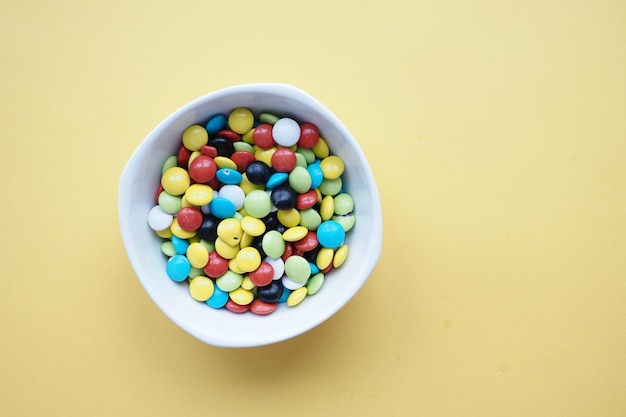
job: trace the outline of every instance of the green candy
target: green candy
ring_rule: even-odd
[[[305,159],[307,164],[309,165],[314,163],[316,159],[316,157],[313,151],[309,148],[297,147],[296,154],[301,154]]]
[[[299,224],[307,228],[308,230],[313,231],[318,228],[322,221],[320,214],[316,210],[312,208],[300,210],[300,220]]]
[[[273,125],[280,119],[279,117],[273,114],[269,113],[261,113],[259,116],[259,121],[263,123],[267,123]]]
[[[189,274],[188,273],[189,278],[194,278],[201,275],[204,275],[204,273],[203,269],[192,267],[191,268]]]
[[[177,157],[176,155],[172,155],[166,159],[162,167],[162,174],[170,168],[175,167],[177,166],[178,162]]]
[[[182,202],[182,198],[178,196],[174,196],[170,194],[163,190],[159,195],[158,199],[158,203],[162,210],[167,213],[173,215],[177,214],[181,207]]]
[[[311,270],[310,266],[308,262],[305,258],[295,255],[291,255],[285,262],[285,273],[287,277],[294,281],[299,283],[303,283],[307,281],[311,274]]]
[[[251,190],[245,198],[244,203],[244,207],[246,211],[249,215],[260,219],[268,215],[271,211],[272,207],[272,203],[269,194],[262,190]]]
[[[349,194],[345,193],[341,193],[334,197],[334,213],[338,215],[345,215],[353,211],[354,207],[354,200]]]
[[[306,168],[301,166],[296,166],[289,174],[288,178],[288,182],[291,188],[297,192],[297,193],[302,194],[310,190],[312,184],[312,180],[310,175]]]
[[[320,272],[312,276],[308,281],[306,285],[307,289],[307,294],[310,295],[317,293],[322,286],[324,282],[324,274]]]
[[[215,244],[212,242],[204,239],[200,239],[200,244],[204,246],[207,250],[209,253],[215,250]]]
[[[308,166],[307,160],[306,160],[305,156],[299,153],[295,153],[296,159],[296,166],[302,167],[305,168]]]
[[[342,182],[341,177],[334,179],[330,179],[324,178],[322,182],[319,187],[320,192],[324,195],[328,195],[333,196],[337,195],[341,190],[342,186]]]
[[[177,253],[171,241],[166,241],[161,244],[161,249],[162,253],[169,257],[173,256]]]
[[[262,241],[262,248],[266,255],[272,258],[276,259],[280,258],[283,254],[285,250],[285,241],[284,241],[281,233],[276,230],[270,230],[263,236]]]
[[[350,231],[353,227],[355,223],[355,217],[353,213],[348,213],[350,214],[342,215],[333,215],[332,219],[340,224],[344,230],[346,232]]]
[[[233,144],[235,151],[243,151],[251,153],[254,153],[254,149],[251,144],[248,143],[243,141],[235,141],[237,142],[233,142]]]
[[[219,289],[225,292],[229,292],[234,290],[240,287],[240,286],[243,281],[243,275],[236,273],[229,269],[225,274],[218,278],[217,278],[215,282]]]

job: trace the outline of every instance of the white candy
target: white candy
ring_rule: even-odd
[[[273,280],[277,280],[283,277],[284,273],[284,263],[282,259],[280,258],[274,258],[266,257],[263,261],[271,265],[274,271],[274,273]]]
[[[306,280],[303,282],[297,282],[292,280],[285,275],[285,276],[282,277],[282,283],[284,287],[290,290],[295,290],[304,286],[306,282]]]
[[[301,132],[299,124],[295,120],[288,118],[281,118],[273,125],[272,132],[272,136],[274,140],[277,144],[285,147],[289,147],[295,145],[298,141],[300,137]]]
[[[148,217],[148,224],[151,229],[155,231],[161,231],[167,229],[171,224],[173,220],[173,216],[163,211],[159,205],[155,205],[150,211]]]
[[[224,185],[219,191],[219,196],[228,200],[233,203],[237,211],[243,207],[245,199],[245,194],[242,188],[237,185]]]

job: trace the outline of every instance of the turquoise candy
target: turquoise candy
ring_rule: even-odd
[[[318,163],[313,163],[306,168],[309,173],[310,176],[312,181],[311,186],[312,189],[318,188],[324,179],[322,170]]]
[[[223,184],[234,185],[240,184],[242,180],[242,174],[234,169],[226,168],[222,168],[217,171],[216,176],[219,181]]]
[[[293,291],[287,288],[284,288],[283,291],[282,295],[278,301],[278,303],[285,303],[289,297],[292,292]]]
[[[205,127],[209,134],[211,135],[215,134],[219,131],[227,127],[228,120],[226,115],[222,114],[218,114],[210,118]]]
[[[187,248],[189,247],[189,243],[186,239],[182,239],[174,235],[171,238],[171,242],[174,249],[178,254],[182,254],[182,255],[186,254]]]
[[[288,178],[288,173],[282,172],[277,172],[273,174],[272,174],[268,180],[266,184],[267,188],[271,189],[283,184]]]
[[[229,293],[222,290],[217,286],[214,286],[214,291],[210,298],[206,300],[206,304],[212,308],[219,309],[223,307],[227,302],[229,298]]]
[[[181,282],[185,280],[188,276],[191,270],[191,266],[185,255],[178,254],[171,257],[168,261],[166,265],[166,273],[173,281],[177,282]]]
[[[225,198],[217,197],[213,198],[209,204],[209,209],[211,214],[218,218],[222,219],[229,218],[234,216],[236,212],[236,208],[235,204],[231,201]]]
[[[341,224],[336,221],[332,220],[328,220],[321,223],[317,230],[317,236],[319,244],[326,248],[336,249],[344,243],[345,236],[345,232]]]

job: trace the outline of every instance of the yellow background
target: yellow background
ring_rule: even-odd
[[[174,415],[299,416],[504,416],[623,417],[626,410],[626,3],[615,0],[447,1],[189,1],[6,1],[0,5],[0,137],[1,149],[0,416],[170,416]],[[124,164],[140,141],[160,120],[191,99],[228,85],[262,81],[290,82],[320,99],[351,129],[368,158],[378,182],[384,213],[384,248],[380,262],[361,292],[340,313],[310,332],[281,344],[235,350],[206,346],[175,326],[152,303],[135,277],[123,249],[117,221],[117,183]]]

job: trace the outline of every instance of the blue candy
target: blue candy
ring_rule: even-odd
[[[225,128],[226,128],[228,120],[226,115],[219,114],[212,117],[208,122],[205,128],[210,135],[212,135]]]
[[[166,270],[167,274],[173,281],[180,282],[184,281],[188,277],[191,270],[191,266],[187,258],[184,255],[178,254],[169,259],[166,265]]]
[[[278,301],[278,303],[285,303],[292,292],[293,291],[287,288],[284,288],[283,291],[282,295]]]
[[[234,185],[240,184],[242,180],[242,174],[236,170],[227,168],[223,168],[218,170],[216,174],[217,179],[223,184]]]
[[[318,162],[310,165],[306,168],[312,180],[311,187],[311,189],[314,189],[318,187],[322,182],[324,178],[323,176],[323,172]]]
[[[189,245],[189,242],[174,235],[171,238],[172,245],[178,254],[186,254],[187,249]]]
[[[345,232],[341,224],[336,221],[332,220],[328,220],[321,223],[316,232],[319,244],[326,248],[336,249],[342,245],[344,241],[345,237]]]
[[[277,172],[273,174],[272,174],[268,180],[266,184],[266,188],[270,188],[268,189],[274,188],[284,183],[288,178],[288,173],[282,172]]]
[[[234,216],[236,212],[235,204],[231,201],[225,198],[219,197],[215,197],[209,204],[209,209],[211,214],[220,219],[230,218]]]
[[[213,308],[218,309],[222,308],[227,302],[229,298],[229,294],[221,289],[215,285],[213,294],[210,298],[206,300],[206,304]]]

